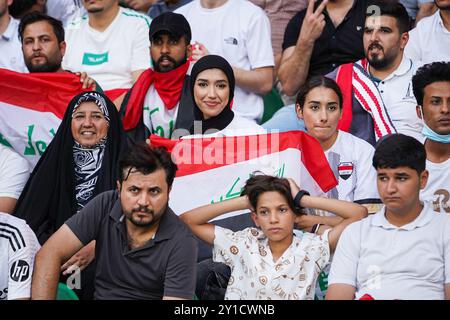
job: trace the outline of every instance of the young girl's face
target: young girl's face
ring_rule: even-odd
[[[324,87],[316,87],[310,91],[306,96],[304,105],[301,109],[297,104],[296,108],[297,114],[299,118],[304,120],[305,125],[309,134],[317,139],[322,145],[328,141],[333,140],[337,135],[337,126],[341,116],[341,110],[339,104],[339,99],[334,90]]]
[[[257,202],[257,207],[252,215],[252,217],[255,223],[264,233],[271,242],[285,242],[289,245],[292,241],[293,231],[296,215],[289,206],[287,201],[283,195],[276,191],[268,191],[270,192],[265,192],[260,195]]]

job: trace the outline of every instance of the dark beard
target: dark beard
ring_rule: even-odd
[[[187,53],[185,53],[185,57],[179,61],[178,62],[171,57],[167,55],[163,55],[155,62],[156,61],[152,59],[152,63],[155,71],[157,72],[164,73],[169,72],[176,69],[177,68],[182,65],[187,61]],[[163,58],[165,58],[172,62],[174,67],[160,68],[159,65]]]
[[[151,214],[153,217],[151,221],[147,223],[142,223],[144,222],[137,221],[132,218],[129,219],[131,223],[137,227],[141,227],[148,228],[152,226],[160,220],[155,218],[153,211]]]
[[[61,63],[54,63],[48,62],[44,64],[36,65],[32,65],[31,62],[24,61],[30,73],[49,72],[57,72],[61,67]]]
[[[130,222],[137,227],[146,228],[148,228],[159,222],[164,212],[166,211],[167,205],[161,210],[161,211],[156,213],[152,210],[148,209],[148,207],[141,206],[138,208],[132,210],[130,214],[125,214],[125,215]],[[144,212],[151,215],[153,219],[149,222],[145,222],[145,223],[138,220],[134,220],[132,217],[134,212]]]
[[[377,70],[382,70],[389,66],[395,59],[395,57],[393,57],[387,56],[383,48],[378,44],[374,43],[369,46],[367,51],[367,59],[371,67],[372,67]],[[383,55],[384,55],[383,58],[378,58],[378,56],[374,58],[369,56],[370,51],[374,46],[380,50],[378,51],[382,51]]]
[[[380,59],[376,58],[368,58],[368,63],[369,61],[370,66],[377,70],[382,70],[386,68],[386,67],[390,65],[391,61],[389,61],[385,58]]]

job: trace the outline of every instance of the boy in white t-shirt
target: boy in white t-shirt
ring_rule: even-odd
[[[419,69],[413,78],[413,91],[418,103],[417,110],[417,116],[423,120],[423,134],[426,138],[424,143],[427,156],[426,166],[429,173],[429,177],[427,185],[421,192],[421,199],[432,202],[433,211],[444,213],[450,213],[450,101],[450,62],[437,62],[423,66]]]
[[[383,138],[377,147],[373,159],[373,165],[377,171],[377,185],[380,196],[385,206],[379,212],[351,225],[343,232],[334,255],[328,280],[327,299],[405,299],[409,300],[436,299],[450,299],[450,215],[436,214],[427,203],[421,203],[418,192],[426,187],[429,172],[425,168],[426,155],[424,146],[414,138],[401,134],[394,134]]]

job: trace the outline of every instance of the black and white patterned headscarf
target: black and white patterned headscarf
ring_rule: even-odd
[[[93,148],[85,148],[75,141],[73,148],[74,167],[75,179],[75,196],[77,204],[77,212],[81,210],[94,195],[94,191],[98,178],[106,146],[106,136]]]
[[[94,195],[94,190],[98,179],[98,175],[101,167],[104,153],[106,146],[107,137],[105,135],[95,146],[87,148],[76,141],[74,141],[73,152],[75,180],[75,195],[77,206],[77,213],[81,210]],[[105,99],[99,94],[95,92],[87,92],[89,93],[82,94],[74,106],[72,116],[80,105],[87,102],[92,102],[97,105],[107,121],[109,127],[110,119]]]
[[[29,179],[16,205],[15,215],[27,221],[30,226],[36,234],[41,244],[69,218],[80,210],[91,199],[102,192],[116,188],[117,174],[117,165],[120,154],[127,149],[127,139],[117,110],[113,103],[103,94],[96,92],[84,92],[74,97],[70,102],[55,136],[40,159]],[[81,103],[93,101],[102,111],[109,123],[107,135],[94,146],[88,149],[80,145],[74,140],[71,129],[71,124],[73,112]]]
[[[110,120],[109,114],[105,98],[103,96],[96,92],[86,92],[81,95],[76,102],[73,109],[72,114],[73,115],[79,106],[83,103],[88,102],[92,102],[96,104],[99,108],[109,124]]]

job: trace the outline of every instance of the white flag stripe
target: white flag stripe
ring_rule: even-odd
[[[314,195],[322,195],[324,194],[306,169],[301,161],[301,151],[297,149],[288,149],[283,151],[260,157],[259,161],[251,160],[220,167],[214,169],[175,178],[170,197],[170,206],[176,214],[180,214],[191,209],[214,202],[218,202],[237,197],[240,195],[243,186],[252,173],[256,171],[260,171],[265,174],[292,178],[303,188],[309,191]],[[222,219],[241,214],[248,211],[238,211],[219,216]],[[192,187],[195,186],[195,197],[192,196],[193,192]]]
[[[10,105],[0,101],[0,132],[10,145],[31,164],[31,169],[33,168],[52,139],[62,120],[50,112],[41,112],[17,106]]]

